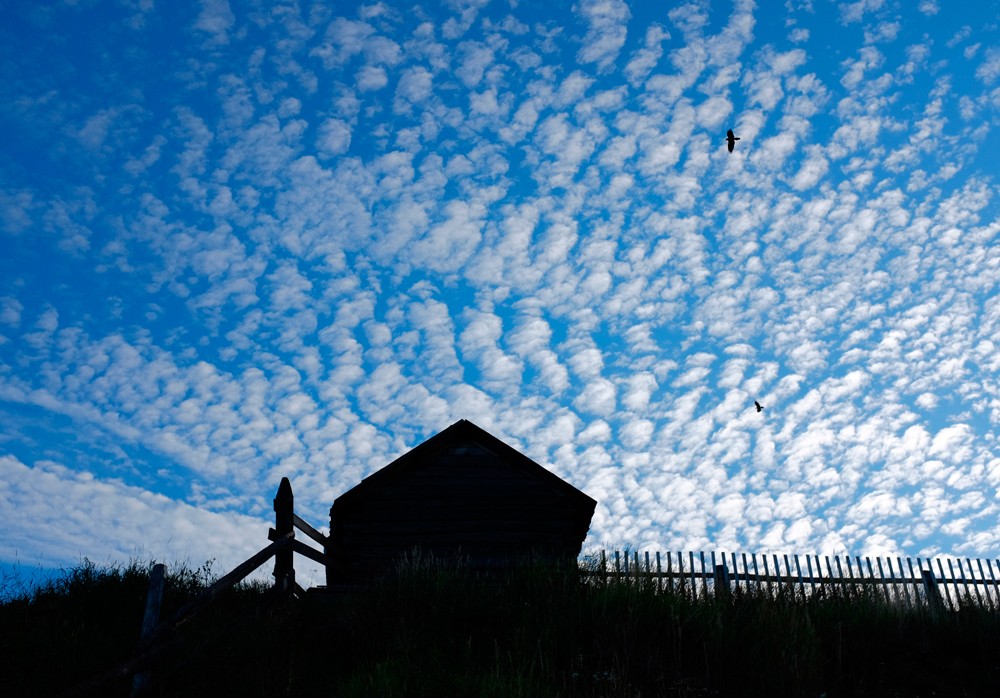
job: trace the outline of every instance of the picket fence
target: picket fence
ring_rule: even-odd
[[[958,609],[962,604],[971,604],[1000,611],[1000,560],[983,559],[884,557],[793,555],[699,552],[661,552],[615,551],[611,554],[603,550],[581,559],[581,573],[592,583],[623,583],[652,585],[656,589],[698,598],[751,591],[772,594],[790,594],[801,599],[838,592],[862,593],[873,592],[892,604],[914,607],[926,604],[934,609]]]

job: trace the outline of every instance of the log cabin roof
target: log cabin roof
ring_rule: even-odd
[[[585,517],[588,525],[597,501],[526,456],[468,420],[462,419],[412,449],[389,464],[364,479],[357,485],[337,498],[333,505],[340,511],[344,511],[370,496],[376,496],[380,489],[390,486],[395,480],[446,451],[465,446],[474,446],[492,453],[507,466],[518,471],[520,475],[530,478],[539,486],[549,491],[552,497],[560,500]],[[476,462],[473,458],[466,467],[476,468]]]

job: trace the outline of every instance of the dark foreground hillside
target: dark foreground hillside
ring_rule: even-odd
[[[996,696],[1000,688],[1000,614],[983,607],[932,617],[928,612],[898,610],[872,598],[791,599],[789,595],[694,602],[680,597],[622,585],[587,589],[573,576],[538,570],[508,576],[502,583],[474,579],[457,571],[423,566],[365,593],[333,597],[310,594],[302,600],[271,599],[260,586],[243,586],[227,593],[175,632],[173,641],[152,660],[150,696],[770,696]],[[135,564],[125,568],[98,569],[87,563],[46,587],[21,594],[0,604],[0,677],[4,696],[47,696],[85,686],[84,694],[128,696],[132,685],[127,677],[88,687],[86,681],[127,661],[136,653],[149,569]],[[209,581],[203,571],[170,574],[162,612],[165,616],[195,595]]]

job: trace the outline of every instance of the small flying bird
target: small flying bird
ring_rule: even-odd
[[[754,404],[758,413],[762,411],[763,409],[762,405],[757,401],[754,401]]]
[[[740,140],[740,138],[735,136],[732,130],[730,128],[727,132],[727,140],[728,152],[732,153],[735,145],[735,141]]]

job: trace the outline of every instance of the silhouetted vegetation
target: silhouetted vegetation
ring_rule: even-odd
[[[335,595],[309,594],[303,599],[274,599],[260,583],[238,585],[176,631],[172,642],[152,660],[150,695],[359,696],[667,696],[994,696],[1000,679],[1000,613],[972,602],[960,611],[939,613],[890,605],[883,596],[852,591],[804,599],[793,594],[733,594],[729,600],[695,599],[658,591],[650,584],[584,584],[575,573],[542,568],[514,571],[492,578],[473,575],[457,567],[418,560],[366,591]],[[136,652],[150,566],[140,563],[100,569],[86,561],[59,579],[18,593],[0,604],[0,652],[5,696],[45,696],[66,691],[130,659]],[[181,606],[211,581],[210,568],[170,570],[165,588],[164,616]],[[92,691],[96,695],[129,695],[132,683],[126,676]]]

